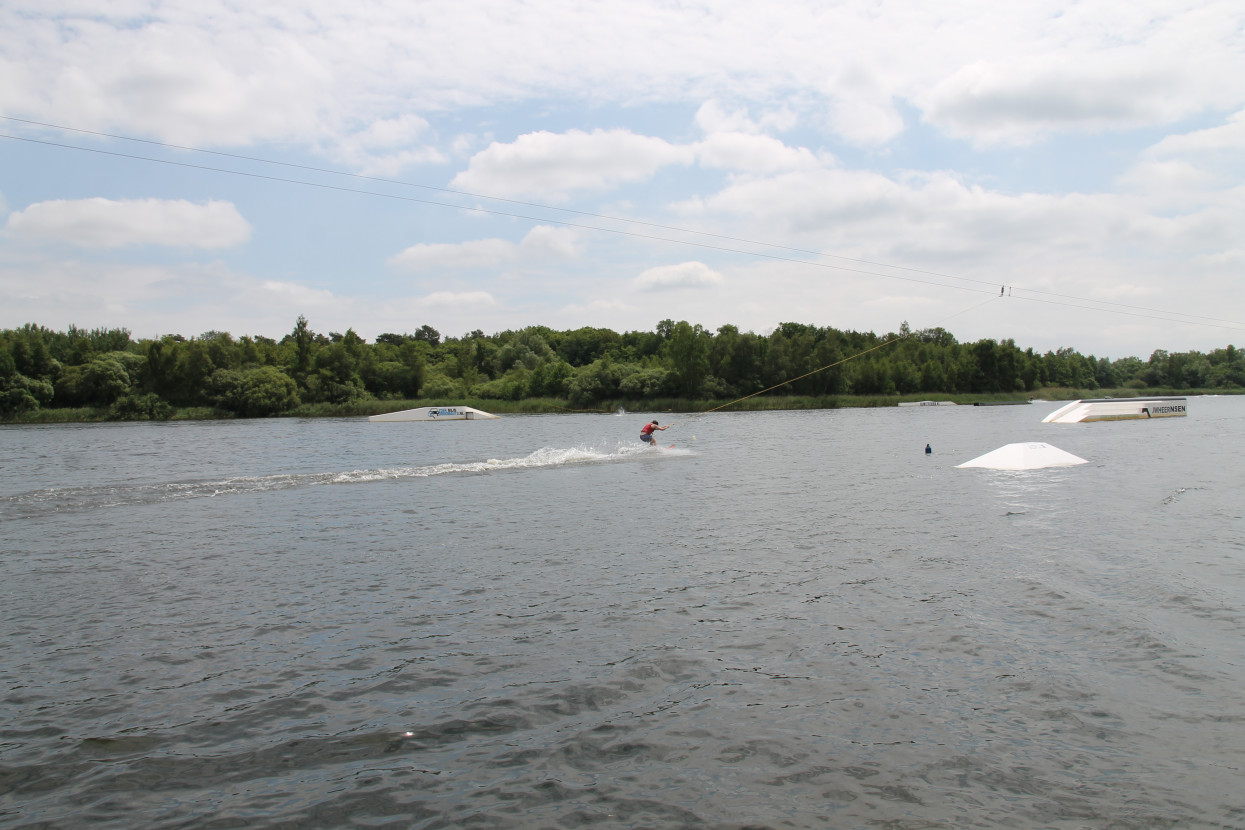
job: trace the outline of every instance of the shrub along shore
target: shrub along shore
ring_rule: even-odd
[[[125,328],[55,331],[35,325],[0,331],[0,423],[23,423],[271,417],[362,416],[426,405],[467,405],[495,413],[756,410],[891,406],[905,401],[946,400],[962,404],[1149,394],[1231,393],[1245,391],[1245,354],[1231,345],[1207,353],[1154,351],[1149,358],[1099,358],[1064,348],[1040,354],[1008,340],[961,343],[944,328],[913,331],[906,325],[883,335],[784,322],[763,336],[727,325],[715,330],[665,319],[649,332],[583,328],[564,332],[538,326],[488,335],[480,331],[446,339],[426,324],[410,334],[385,333],[369,344],[353,332],[320,334],[302,316],[282,340],[211,331],[189,339],[176,334],[135,341]]]
[[[893,407],[902,402],[929,400],[946,400],[961,405],[1024,404],[1034,401],[1064,401],[1102,397],[1194,396],[1204,394],[1245,394],[1245,390],[1102,389],[1086,390],[1053,387],[1035,390],[1032,397],[996,394],[945,396],[844,395],[815,397],[782,395],[757,397],[735,402],[712,400],[660,399],[649,401],[622,400],[602,402],[599,408],[585,409],[572,408],[569,401],[544,398],[515,401],[473,398],[352,401],[338,404],[304,404],[278,417],[305,418],[340,418],[363,417],[425,406],[469,406],[499,415],[597,413],[601,414],[670,412],[682,414],[881,407]],[[109,407],[78,407],[72,408],[32,410],[0,419],[0,424],[36,424],[81,423],[132,420],[154,420],[149,417],[120,417]],[[234,419],[244,417],[226,410],[207,407],[171,408],[156,420],[178,421]]]

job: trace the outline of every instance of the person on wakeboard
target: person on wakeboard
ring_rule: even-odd
[[[653,420],[642,428],[640,436],[640,440],[652,446],[656,446],[655,440],[653,434],[654,430],[666,430],[670,426],[659,426],[657,420]]]

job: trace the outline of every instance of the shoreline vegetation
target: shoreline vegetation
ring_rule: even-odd
[[[871,395],[801,396],[764,396],[736,402],[712,400],[660,399],[649,401],[602,401],[602,408],[578,409],[569,406],[569,402],[544,398],[513,401],[473,398],[357,401],[337,404],[306,404],[272,417],[297,418],[353,418],[427,406],[469,406],[499,415],[550,414],[597,414],[610,415],[640,413],[712,414],[738,412],[812,410],[883,407],[894,407],[901,403],[927,400],[950,401],[962,406],[1012,404],[1111,397],[1124,398],[1245,394],[1245,389],[1110,389],[1082,390],[1054,387],[1035,390],[1033,396],[996,395],[922,396]],[[164,418],[120,417],[108,406],[33,410],[0,419],[0,425],[92,423],[151,420],[171,421],[228,420],[247,417],[224,410],[208,407],[172,408]]]
[[[135,341],[126,328],[54,331],[35,325],[0,331],[0,424],[41,424],[150,420],[197,420],[267,417],[361,417],[417,407],[466,405],[497,414],[657,412],[688,413],[881,407],[928,400],[968,405],[1091,398],[1245,393],[1245,354],[1232,345],[1206,353],[1154,351],[1149,358],[1095,358],[1066,347],[1040,354],[1010,340],[961,343],[943,328],[875,334],[784,322],[764,336],[726,325],[714,331],[682,321],[663,320],[650,332],[583,328],[562,332],[539,326],[487,335],[478,330],[458,338],[445,337],[426,324],[410,334],[382,334],[369,344],[353,332],[319,334],[300,316],[291,333],[279,340],[211,331],[190,339],[176,334]]]

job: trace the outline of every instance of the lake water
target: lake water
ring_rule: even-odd
[[[0,820],[4,828],[447,827],[510,828],[1241,828],[1245,817],[1245,398],[1190,398],[1188,418],[1075,425],[1040,424],[1056,404],[656,416],[674,427],[658,435],[673,451],[642,449],[636,435],[652,414],[524,416],[473,422],[374,424],[358,418],[0,428]],[[1077,467],[1006,473],[954,466],[1007,443],[1042,440],[1090,461]]]

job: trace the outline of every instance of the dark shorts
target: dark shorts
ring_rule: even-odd
[[[651,434],[646,434],[642,433],[640,436],[640,441],[647,443],[651,443],[655,440]]]

